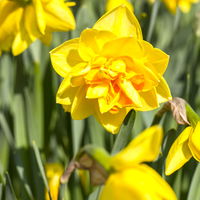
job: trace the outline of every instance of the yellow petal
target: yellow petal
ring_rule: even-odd
[[[110,32],[106,31],[100,31],[92,29],[85,29],[81,34],[80,38],[79,49],[80,56],[86,61],[89,61],[97,55],[98,55],[105,43],[115,38],[116,36]]]
[[[125,56],[130,57],[134,59],[144,59],[143,48],[140,43],[140,41],[135,38],[129,37],[121,37],[123,38],[119,38],[106,42],[102,50],[101,55],[109,57],[121,57]]]
[[[160,103],[162,103],[168,101],[172,99],[171,93],[169,87],[167,83],[163,77],[161,77],[160,81],[157,87],[156,86],[156,91],[159,104]]]
[[[149,43],[145,41],[140,42],[142,43],[145,53],[144,53],[146,57],[146,61],[145,65],[147,66],[156,73],[160,73],[158,74],[163,75],[168,65],[169,60],[169,56],[161,50],[157,48],[153,48],[153,46]]]
[[[64,79],[61,84],[58,90],[56,97],[56,103],[62,104],[64,107],[65,111],[70,112],[71,110],[71,106],[73,102],[78,89],[78,87],[71,87],[70,80],[70,78],[68,77]]]
[[[179,0],[179,4],[178,2],[179,6],[179,7],[181,10],[182,11],[186,13],[190,11],[191,6],[191,2],[184,0]]]
[[[18,55],[28,48],[28,47],[32,42],[32,41],[24,27],[23,22],[21,22],[20,27],[20,29],[16,35],[13,42],[12,47],[12,52],[14,56]]]
[[[134,9],[131,3],[127,0],[107,0],[106,9],[106,11],[109,11],[123,4],[123,5],[127,6],[127,7],[132,13],[134,10]]]
[[[86,98],[91,99],[102,97],[107,95],[109,88],[108,84],[104,83],[97,85],[92,85],[88,87],[87,91]]]
[[[23,12],[23,8],[13,1],[1,1],[0,6],[0,47],[1,50],[5,50],[7,51],[11,49],[12,43],[17,32],[19,28],[19,27]]]
[[[48,182],[50,192],[52,199],[53,200],[57,200],[58,198],[60,182],[61,175],[63,174],[64,170],[61,164],[57,163],[47,163],[49,164],[45,164],[45,169]],[[50,200],[49,197],[48,191],[46,191],[45,194],[45,200]]]
[[[157,98],[156,90],[153,87],[151,90],[142,92],[143,91],[139,92],[141,104],[141,107],[134,107],[135,110],[142,111],[147,111],[155,109],[159,107],[159,104]]]
[[[90,99],[86,99],[86,88],[84,87],[79,87],[79,89],[77,91],[75,96],[74,97],[73,103],[71,109],[71,114],[72,118],[76,120],[80,120],[88,117],[94,113],[94,100]]]
[[[55,70],[60,76],[64,77],[66,76],[69,71],[70,73],[71,67],[72,67],[81,62],[82,62],[77,50],[78,46],[79,39],[77,38],[65,42],[56,48],[51,51],[50,54],[52,64]]]
[[[137,108],[143,107],[142,106],[140,96],[138,92],[133,86],[131,82],[126,80],[125,78],[124,80],[120,80],[118,84],[119,84],[119,86],[123,92],[127,97],[128,98],[133,102],[133,106]]]
[[[188,146],[188,142],[190,134],[192,133],[193,129],[192,127],[188,127],[184,129],[184,131],[180,134],[171,147],[167,156],[166,161],[165,174],[168,175],[172,174],[174,172],[183,166],[192,156],[191,152]]]
[[[38,26],[41,33],[42,34],[46,33],[45,32],[46,26],[45,16],[43,7],[42,2],[41,0],[33,0],[33,5],[35,9],[36,13],[36,17]]]
[[[105,186],[102,191],[100,195],[100,200],[123,200],[121,199],[130,200],[166,200],[175,200],[177,199],[174,192],[173,191],[167,183],[162,179],[158,173],[157,173],[152,169],[146,165],[137,165],[133,168],[125,169],[121,171],[111,174],[105,184]]]
[[[95,24],[93,27],[95,29],[102,30],[106,30],[111,32],[117,36],[120,37],[137,37],[138,39],[142,39],[142,32],[139,23],[134,14],[130,12],[128,8],[124,6],[120,6],[102,16]]]
[[[23,18],[24,24],[26,31],[31,39],[33,41],[39,37],[40,37],[41,34],[39,28],[37,24],[36,15],[34,7],[31,5],[29,5],[24,8],[24,16]]]
[[[143,162],[145,162],[152,161],[156,159],[160,151],[163,134],[162,128],[159,126],[152,126],[141,133],[134,139],[130,142],[126,148],[112,157],[111,161],[113,168],[117,169],[118,170],[122,170],[123,168],[132,167],[136,164]]]
[[[45,18],[48,28],[49,28],[54,31],[65,31],[70,30],[75,28],[75,20],[73,15],[71,11],[64,2],[63,0],[53,0],[49,1],[45,1],[47,2],[43,3],[43,7],[45,12]]]
[[[200,161],[200,122],[198,122],[193,132],[190,136],[189,138],[189,142],[188,145],[193,156],[199,163]]]
[[[121,125],[128,112],[131,110],[127,108],[120,109],[119,112],[115,113],[106,112],[106,113],[101,114],[97,105],[95,105],[96,109],[95,108],[95,113],[94,115],[96,118],[105,129],[109,132],[114,134],[118,132]]]

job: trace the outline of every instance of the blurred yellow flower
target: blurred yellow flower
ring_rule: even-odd
[[[182,133],[180,134],[171,147],[169,151],[168,155],[166,159],[166,167],[165,171],[166,175],[170,175],[171,174],[183,166],[192,156],[199,162],[200,162],[200,123],[199,121],[194,129],[192,126],[190,126],[184,129]]]
[[[175,13],[177,8],[178,7],[181,11],[186,13],[190,11],[191,5],[193,3],[195,3],[199,1],[200,0],[169,0],[171,1],[167,0],[163,0],[163,1],[172,13]]]
[[[55,163],[49,163],[45,165],[45,169],[48,182],[51,196],[52,198],[52,200],[57,200],[58,198],[59,189],[60,183],[60,178],[63,173],[64,170],[61,164]],[[46,200],[50,200],[48,192],[46,190],[45,199]]]
[[[58,90],[56,101],[64,106],[65,111],[70,112],[73,119],[83,119],[93,114],[99,122],[111,133],[116,133],[119,129],[127,113],[132,109],[140,111],[145,111],[157,108],[161,102],[168,101],[171,97],[170,91],[166,82],[162,76],[165,71],[168,64],[169,56],[159,49],[155,48],[149,43],[143,40],[140,26],[136,18],[132,12],[124,6],[120,6],[102,16],[91,29],[86,29],[81,33],[80,37],[67,41],[50,52],[51,56],[51,60],[54,68],[57,73],[64,78]]]
[[[75,21],[73,15],[71,11],[68,7],[69,4],[64,2],[64,0],[1,0],[0,3],[0,55],[2,51],[8,51],[12,48],[12,54],[17,55],[23,52],[33,42],[37,39],[41,39],[44,43],[49,44],[51,40],[51,32],[56,31],[66,31],[75,28]]]
[[[177,200],[175,194],[168,184],[163,180],[159,174],[147,165],[141,163],[155,160],[159,153],[163,135],[162,130],[159,126],[154,126],[141,133],[123,150],[111,158],[111,164],[114,170],[114,172],[109,176],[107,180],[100,196],[100,200],[123,200],[121,199],[130,200],[144,200],[148,199],[155,200]]]
[[[106,7],[106,11],[109,11],[123,4],[124,5],[126,5],[130,10],[131,11],[133,12],[134,9],[131,3],[127,0],[107,0]]]
[[[177,8],[179,8],[182,12],[186,13],[190,11],[191,5],[192,3],[196,3],[200,1],[198,0],[162,0],[168,8],[172,13],[176,13]],[[151,3],[153,3],[156,1],[154,0],[147,0]]]

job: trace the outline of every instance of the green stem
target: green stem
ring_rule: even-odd
[[[160,5],[160,0],[158,0],[154,3],[153,8],[150,19],[150,23],[147,35],[147,41],[149,41],[150,43],[152,36],[155,25],[156,20],[158,13]]]

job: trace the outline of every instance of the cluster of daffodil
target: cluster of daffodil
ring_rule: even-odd
[[[169,87],[163,76],[169,61],[169,56],[161,50],[152,46],[149,42],[144,40],[139,22],[134,14],[134,9],[130,1],[124,0],[107,1],[107,12],[90,28],[83,30],[79,37],[65,42],[50,52],[51,61],[54,69],[63,79],[58,90],[56,98],[57,103],[61,104],[66,112],[70,112],[73,119],[80,120],[93,115],[106,130],[114,134],[118,133],[122,123],[129,111],[148,111],[158,108],[161,103],[166,102],[172,99]],[[100,200],[129,200],[133,199],[140,200],[177,200],[176,195],[166,181],[154,170],[145,163],[154,161],[159,155],[162,143],[163,131],[159,126],[153,126],[140,133],[128,146],[118,153],[112,156],[108,154],[94,155],[95,149],[90,149],[89,157],[91,162],[97,162],[103,169],[102,181],[105,185],[100,194]],[[12,50],[13,55],[18,55],[28,48],[31,43],[38,39],[49,44],[51,40],[51,33],[55,31],[67,31],[75,28],[75,21],[72,13],[69,8],[73,3],[60,0],[0,0],[0,52]],[[169,175],[180,168],[193,156],[196,160],[200,162],[200,148],[199,144],[200,136],[200,124],[197,120],[184,130],[178,137],[173,144],[166,159],[166,174]],[[59,180],[63,171],[62,166],[48,164],[45,169],[49,184],[49,190],[53,200],[58,199]],[[174,14],[178,8],[184,12],[188,12],[192,3],[199,0],[162,0]],[[94,170],[80,155],[76,161],[76,168]],[[47,191],[45,199],[50,199]]]

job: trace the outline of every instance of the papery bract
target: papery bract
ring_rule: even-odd
[[[0,3],[0,55],[2,51],[8,51],[12,48],[12,54],[17,55],[23,52],[33,42],[37,39],[41,39],[44,43],[49,44],[51,40],[51,32],[56,31],[67,31],[75,28],[75,21],[73,15],[71,11],[68,7],[69,3],[65,3],[64,0],[1,0]]]
[[[136,17],[124,6],[120,6],[102,16],[91,29],[86,29],[81,33],[80,37],[67,41],[50,52],[51,56],[51,60],[54,68],[57,73],[64,78],[57,93],[56,101],[64,106],[65,111],[70,112],[73,119],[83,119],[93,114],[101,124],[111,133],[116,133],[118,130],[127,113],[132,109],[140,111],[146,111],[154,109],[158,107],[160,103],[168,101],[171,97],[170,91],[166,82],[162,76],[166,69],[169,60],[169,56],[159,49],[155,48],[149,43],[143,40],[141,29]]]

